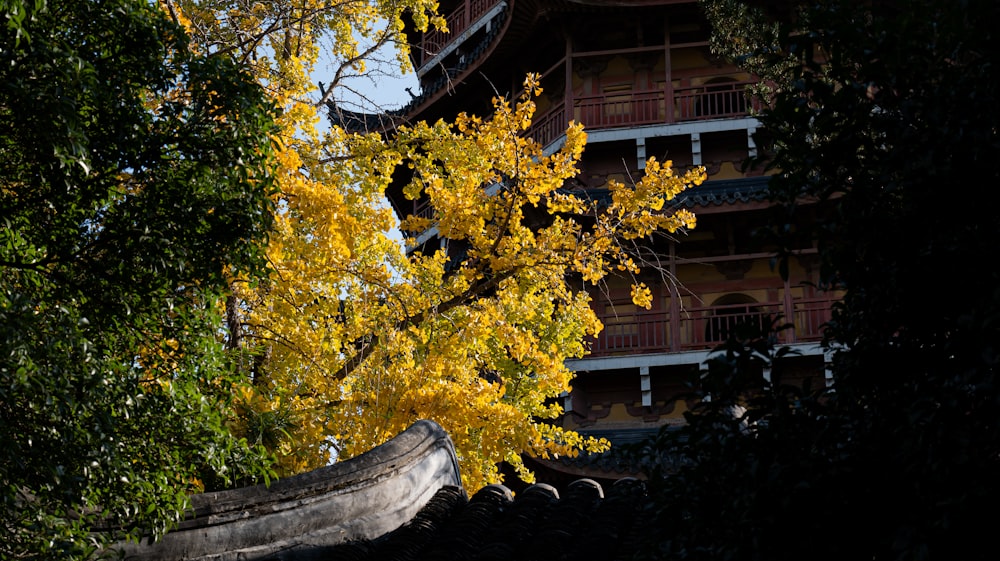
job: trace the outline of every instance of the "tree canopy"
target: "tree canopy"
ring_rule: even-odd
[[[42,1],[4,0],[0,52],[0,208],[5,227],[0,232],[0,396],[3,556],[84,558],[111,534],[90,532],[95,526],[159,534],[179,519],[188,492],[269,476],[271,454],[280,474],[294,473],[369,450],[421,418],[435,419],[452,433],[469,489],[500,480],[497,464],[505,459],[530,481],[520,455],[574,454],[607,446],[545,422],[561,412],[554,398],[568,389],[571,375],[563,360],[586,353],[584,338],[601,330],[584,287],[612,274],[633,275],[643,262],[636,242],[654,232],[694,227],[694,216],[670,203],[681,190],[704,179],[702,169],[676,176],[667,163],[647,161],[645,177],[632,184],[614,183],[607,201],[593,201],[561,188],[573,176],[587,137],[578,124],[568,128],[562,149],[548,155],[526,135],[540,90],[533,75],[515,98],[496,98],[492,116],[459,115],[452,123],[409,123],[386,135],[320,128],[319,111],[380,47],[394,47],[404,69],[408,64],[403,17],[420,30],[444,24],[431,0],[391,2],[250,2],[110,0],[56,5]],[[406,254],[383,192],[392,181],[401,182],[408,197],[429,199],[433,213],[398,224],[407,237],[433,229],[442,246]],[[334,64],[333,82],[320,90],[311,81],[322,50]],[[650,289],[636,282],[632,300],[648,307]]]
[[[773,230],[780,241],[783,235],[812,235],[820,249],[823,285],[846,291],[828,326],[833,385],[811,391],[781,385],[779,351],[770,350],[765,333],[730,341],[696,386],[713,397],[681,432],[662,435],[647,459],[669,459],[654,487],[659,498],[650,557],[686,559],[926,559],[981,558],[990,550],[990,509],[1000,495],[996,475],[1000,461],[1000,392],[997,385],[1000,268],[993,257],[1000,233],[985,198],[997,181],[998,124],[994,2],[919,0],[859,3],[835,0],[758,8],[763,2],[704,1],[715,29],[726,38],[716,46],[765,78],[763,156],[775,172],[770,191],[779,205]],[[808,225],[797,220],[797,206],[818,201],[828,209],[825,222]],[[759,379],[757,367],[772,364],[772,384]]]
[[[231,58],[250,69],[284,112],[279,121],[277,227],[267,249],[271,279],[254,287],[236,283],[239,300],[229,315],[251,386],[241,397],[238,413],[246,433],[275,449],[284,474],[324,465],[333,452],[344,459],[383,443],[419,418],[433,419],[446,428],[456,444],[466,486],[471,490],[500,479],[497,464],[505,459],[530,481],[520,455],[574,454],[607,446],[545,422],[561,412],[554,398],[568,389],[571,376],[563,360],[585,353],[584,338],[602,328],[589,307],[584,283],[600,282],[609,272],[632,274],[640,262],[632,242],[659,228],[670,231],[695,225],[691,213],[674,211],[670,200],[685,187],[703,180],[700,171],[678,177],[665,163],[649,162],[645,178],[633,184],[615,184],[609,207],[561,190],[565,179],[573,176],[586,138],[580,126],[571,126],[562,150],[547,156],[525,135],[534,111],[535,79],[528,77],[523,93],[495,100],[493,116],[460,115],[454,122],[404,123],[389,135],[352,133],[336,126],[321,131],[318,111],[344,88],[343,77],[363,72],[376,46],[394,46],[404,69],[408,64],[404,17],[418,30],[444,25],[433,2],[274,2],[267,4],[179,0],[167,3],[172,14],[190,30],[199,49]],[[400,226],[408,238],[432,228],[444,243],[407,255],[394,235],[397,225],[383,194],[392,181],[402,182],[409,198],[428,197],[433,215],[407,218]],[[309,78],[324,60],[333,79],[320,91]],[[634,291],[636,303],[649,305],[649,289],[639,284]]]
[[[202,482],[234,482],[268,473],[264,451],[232,436],[224,414],[237,381],[222,350],[220,298],[232,277],[259,279],[265,261],[262,246],[272,225],[273,107],[258,85],[227,59],[194,55],[183,29],[147,1],[54,2],[3,0],[0,7],[0,359],[0,558],[80,558],[92,552],[100,536],[89,533],[95,525],[158,533],[180,517],[188,493]]]
[[[562,149],[547,155],[525,134],[534,112],[538,80],[529,74],[522,93],[495,99],[491,116],[460,115],[451,123],[409,123],[384,136],[321,128],[319,112],[382,46],[394,48],[401,68],[408,64],[404,17],[417,31],[445,25],[432,0],[389,2],[218,2],[211,0],[115,0],[57,5],[42,1],[4,0],[0,52],[0,208],[5,227],[0,232],[0,362],[3,555],[14,557],[86,557],[107,534],[90,534],[95,525],[158,534],[179,518],[188,492],[247,481],[269,472],[272,454],[279,474],[294,473],[367,451],[422,417],[437,420],[453,435],[468,489],[500,480],[497,463],[506,460],[530,481],[520,455],[574,454],[607,446],[545,422],[561,412],[555,398],[570,387],[565,359],[586,353],[584,339],[602,328],[589,306],[586,288],[611,274],[634,275],[642,263],[640,240],[655,232],[694,227],[695,217],[670,203],[680,191],[705,179],[702,169],[677,176],[666,162],[647,161],[645,176],[631,184],[613,183],[607,200],[594,201],[561,188],[573,176],[587,137],[579,125],[569,126]],[[432,213],[397,223],[383,196],[391,182],[401,182],[408,197],[429,199]],[[441,245],[407,254],[396,238],[400,228],[413,248],[419,232],[434,231]],[[323,53],[334,67],[329,87],[317,88],[311,80]],[[636,282],[632,300],[648,307],[650,289]]]

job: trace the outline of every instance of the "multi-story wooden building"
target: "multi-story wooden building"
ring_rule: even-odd
[[[671,161],[676,169],[705,166],[709,180],[676,201],[696,212],[698,228],[651,244],[661,258],[662,270],[643,279],[655,292],[652,310],[638,309],[629,300],[629,281],[612,282],[593,294],[595,308],[606,328],[592,343],[592,354],[569,365],[578,374],[571,393],[565,400],[564,426],[621,442],[664,425],[683,423],[685,381],[739,322],[766,323],[779,316],[793,327],[780,332],[777,343],[790,345],[799,353],[785,365],[786,376],[824,376],[824,354],[818,343],[831,300],[814,288],[817,277],[815,248],[796,247],[786,281],[770,265],[775,252],[753,232],[767,222],[766,179],[758,170],[743,170],[743,161],[756,153],[754,137],[759,125],[743,92],[753,77],[710,53],[708,25],[694,0],[441,0],[451,33],[432,31],[416,37],[413,57],[422,92],[404,109],[408,120],[450,118],[463,111],[486,115],[495,94],[515,96],[527,72],[539,73],[544,90],[531,133],[551,151],[557,149],[570,119],[584,123],[589,137],[576,187],[600,196],[608,181],[639,177],[647,156]],[[550,463],[544,466],[573,476],[613,477],[600,462]],[[422,201],[407,201],[399,192],[389,195],[399,214],[420,213]]]

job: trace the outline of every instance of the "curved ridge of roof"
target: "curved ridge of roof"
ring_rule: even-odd
[[[493,26],[469,52],[467,56],[447,70],[449,71],[423,87],[418,95],[413,95],[409,103],[398,109],[378,113],[356,112],[339,107],[334,101],[327,102],[328,116],[331,123],[351,132],[369,132],[389,130],[402,122],[419,107],[437,97],[438,93],[447,88],[457,77],[478,66],[482,58],[490,49],[495,40],[502,35],[510,10],[509,5],[505,5],[502,11],[497,14]]]
[[[319,549],[351,540],[372,539],[394,530],[415,516],[442,489],[462,486],[452,441],[440,426],[430,421],[419,421],[386,443],[360,456],[306,473],[279,480],[268,486],[262,485],[196,495],[191,498],[192,507],[180,525],[155,543],[119,543],[113,548],[127,560],[158,561],[232,561],[304,559]]]
[[[367,133],[390,130],[405,120],[406,112],[406,107],[399,109],[386,111],[379,113],[371,113],[348,110],[338,105],[332,100],[326,103],[328,119],[331,124],[340,127],[349,132]]]

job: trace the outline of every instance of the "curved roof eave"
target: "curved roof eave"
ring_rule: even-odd
[[[440,426],[430,421],[420,421],[386,443],[358,457],[264,485],[207,493],[191,497],[192,508],[181,523],[156,543],[118,543],[112,548],[126,558],[144,561],[217,561],[221,559],[262,559],[300,549],[316,549],[358,539],[371,539],[393,530],[409,520],[443,487],[461,487],[458,463],[451,440]]]

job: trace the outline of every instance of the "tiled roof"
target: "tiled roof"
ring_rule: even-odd
[[[646,429],[602,430],[580,430],[581,435],[606,439],[612,443],[611,449],[602,453],[581,453],[574,457],[561,457],[555,461],[565,466],[580,469],[596,470],[597,472],[619,477],[630,475],[637,475],[648,470],[650,466],[642,465],[623,447],[634,446],[654,437],[658,433],[659,427]]]
[[[574,457],[564,456],[552,459],[527,458],[526,462],[535,472],[548,481],[557,483],[581,477],[597,479],[606,482],[628,477],[633,477],[642,479],[655,472],[672,472],[681,466],[678,458],[655,451],[649,448],[651,442],[661,429],[660,427],[613,430],[579,430],[581,435],[608,439],[611,443],[611,449],[601,453],[581,453]],[[668,430],[677,430],[679,426],[670,426]]]
[[[743,178],[708,181],[700,185],[687,190],[677,197],[677,203],[686,207],[708,206],[765,201],[768,196],[768,183],[771,176],[756,176]],[[572,190],[568,192],[606,204],[611,202],[610,190],[603,188],[591,188],[584,191]]]
[[[372,113],[351,111],[337,105],[334,101],[327,102],[328,117],[331,124],[342,128],[347,131],[359,133],[378,132],[391,130],[398,124],[405,120],[406,108],[378,113]]]
[[[373,540],[359,540],[328,548],[307,559],[338,561],[396,560],[401,561],[478,561],[599,559],[606,560],[629,559],[634,554],[643,533],[641,511],[646,499],[645,484],[635,479],[622,479],[605,490],[593,480],[582,479],[570,484],[562,497],[553,487],[542,484],[533,485],[515,496],[505,487],[496,484],[485,487],[468,500],[461,488],[443,487],[411,521],[394,531]],[[284,558],[290,561],[304,561],[306,557]]]
[[[128,561],[472,561],[601,559],[605,560],[630,559],[648,529],[641,514],[648,501],[644,482],[628,477],[603,487],[591,479],[578,479],[564,486],[562,496],[552,485],[535,484],[515,494],[502,485],[488,485],[469,499],[462,488],[452,444],[443,429],[430,421],[420,421],[391,441],[360,457],[271,484],[193,496],[193,508],[182,524],[157,543],[119,544],[114,548]]]
[[[720,205],[763,201],[767,199],[769,176],[758,176],[745,178],[709,181],[684,192],[679,198],[682,204],[687,207]]]

